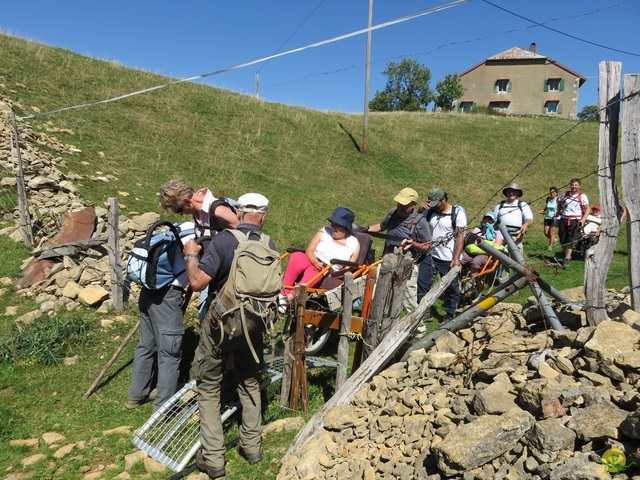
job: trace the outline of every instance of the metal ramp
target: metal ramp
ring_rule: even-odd
[[[156,411],[144,425],[134,433],[132,442],[136,447],[168,468],[175,472],[183,470],[200,447],[199,432],[199,410],[197,402],[197,389],[195,379],[187,384]],[[282,379],[283,357],[274,357],[261,371],[263,379],[260,385],[261,390]],[[308,369],[325,367],[336,368],[338,363],[318,357],[306,357],[306,364]],[[232,417],[241,406],[240,402],[237,396],[223,406],[222,417],[223,423]]]

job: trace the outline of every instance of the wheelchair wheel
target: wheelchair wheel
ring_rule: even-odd
[[[319,327],[310,324],[305,326],[305,331],[307,338],[306,354],[311,355],[317,355],[319,352],[326,344],[329,339],[331,333],[331,329],[327,327]]]

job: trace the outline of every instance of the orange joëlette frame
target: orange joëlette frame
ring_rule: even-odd
[[[366,275],[369,271],[380,263],[380,260],[377,261],[369,265],[365,264],[360,264],[348,261],[333,259],[332,258],[331,263],[328,264],[308,281],[309,284],[313,284],[318,280],[331,275],[331,268],[335,265],[339,265],[348,267],[353,274],[353,279]],[[305,250],[293,248],[288,248],[286,252],[281,255],[281,260],[283,260],[292,253],[297,251],[305,253]],[[328,289],[308,287],[307,290],[308,293],[317,293],[321,294],[327,291]],[[288,289],[293,289],[296,287],[284,285],[283,288]],[[342,286],[344,282],[340,282],[335,288]],[[346,269],[339,272],[340,273],[350,271]]]

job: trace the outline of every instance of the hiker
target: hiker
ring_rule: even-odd
[[[165,210],[178,214],[191,214],[196,227],[196,237],[211,235],[225,228],[234,228],[239,224],[237,216],[229,203],[221,199],[216,198],[208,188],[204,187],[196,192],[192,186],[182,179],[172,179],[160,188],[160,203]],[[215,206],[212,213],[211,206]]]
[[[555,246],[555,236],[558,226],[558,222],[555,215],[557,211],[559,199],[558,196],[558,188],[552,185],[549,190],[549,195],[545,202],[545,207],[539,213],[544,215],[544,234],[549,240],[548,251],[553,251]]]
[[[320,228],[308,245],[304,253],[299,251],[291,253],[283,277],[283,285],[291,287],[298,283],[306,284],[309,288],[317,285],[323,278],[319,277],[311,283],[308,283],[334,259],[347,261],[356,262],[360,252],[360,244],[358,240],[353,234],[355,215],[350,209],[343,207],[337,207],[328,219],[330,226]],[[285,314],[294,295],[294,291],[290,289],[282,289],[279,299],[279,312]],[[333,271],[335,272],[341,269],[341,265],[333,265]]]
[[[558,224],[560,241],[563,249],[564,257],[563,264],[565,268],[569,266],[574,246],[581,239],[581,230],[585,223],[590,212],[589,201],[587,195],[581,192],[581,181],[578,177],[570,180],[570,190],[564,193],[560,200],[556,217],[559,217]]]
[[[242,421],[239,433],[238,453],[251,464],[261,462],[261,401],[259,379],[260,364],[255,361],[246,343],[240,343],[235,350],[225,354],[213,344],[214,324],[209,314],[202,320],[200,341],[195,354],[193,372],[197,385],[200,416],[200,439],[202,446],[196,457],[197,467],[213,479],[225,476],[225,444],[223,427],[221,419],[221,393],[223,373],[230,358],[234,363],[234,372],[238,382],[237,390],[242,406]],[[223,231],[212,238],[199,263],[196,257],[202,247],[193,241],[187,243],[184,250],[189,282],[194,291],[200,291],[209,285],[211,292],[218,292],[224,285],[229,275],[235,251],[239,244],[234,235],[229,231]],[[246,235],[250,232],[261,232],[267,215],[269,200],[259,193],[248,193],[238,199],[238,230]],[[262,336],[252,338],[253,347],[260,355],[263,351]],[[271,241],[270,248],[276,248]]]
[[[510,234],[516,238],[513,239],[523,253],[522,240],[524,235],[533,222],[533,214],[531,208],[527,203],[520,200],[523,195],[523,191],[517,183],[511,183],[501,191],[506,199],[497,204],[494,209],[497,223],[503,223],[507,228]]]
[[[204,187],[196,192],[192,186],[182,179],[172,179],[161,187],[159,194],[162,207],[166,210],[178,214],[191,214],[196,227],[196,238],[214,235],[225,228],[236,228],[239,222],[233,207],[224,199],[217,199],[208,188]],[[208,290],[206,289],[201,292],[198,317],[201,321],[207,309],[206,299],[208,298]]]
[[[182,358],[182,344],[184,332],[183,319],[184,312],[182,307],[185,300],[185,288],[188,282],[181,255],[174,255],[173,270],[176,277],[171,284],[166,287],[155,290],[142,287],[139,300],[140,337],[134,356],[130,386],[125,405],[129,409],[135,408],[150,400],[154,401],[153,408],[154,412],[175,394],[179,388],[180,366]],[[192,221],[179,225],[182,230],[194,227]],[[155,375],[157,377],[155,398],[152,393],[152,382]],[[183,241],[187,241],[191,237],[183,237]]]
[[[422,214],[430,225],[432,239],[427,242],[405,242],[424,253],[431,252],[420,264],[418,280],[418,303],[430,289],[437,274],[444,276],[450,271],[451,267],[461,265],[461,257],[464,245],[464,238],[467,225],[466,211],[460,206],[448,203],[448,194],[439,188],[434,188],[428,191],[428,201],[421,206]],[[459,283],[457,279],[444,291],[444,305],[445,315],[442,322],[446,322],[454,317],[460,300]]]
[[[411,188],[404,188],[393,198],[397,205],[390,210],[380,223],[363,227],[363,231],[374,233],[385,231],[390,237],[385,242],[383,254],[393,253],[396,247],[401,247],[404,239],[419,243],[428,242],[431,238],[431,233],[427,223],[424,218],[415,208],[419,199],[417,192]],[[407,314],[416,309],[419,301],[417,289],[419,266],[426,255],[415,248],[411,247],[407,249],[411,253],[414,262],[410,279],[407,281],[403,305]]]

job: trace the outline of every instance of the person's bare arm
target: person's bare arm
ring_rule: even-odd
[[[310,261],[314,266],[317,271],[321,271],[324,267],[324,264],[316,257],[315,252],[324,232],[324,226],[316,233],[308,245],[305,252]]]
[[[227,228],[235,228],[239,225],[239,221],[237,216],[232,209],[224,205],[218,205],[214,212],[214,215],[222,227]]]
[[[201,245],[198,245],[192,238],[184,247],[184,256],[190,255],[191,256],[186,259],[186,271],[190,287],[191,285],[192,290],[198,292],[204,290],[211,281],[211,277],[199,268],[197,255],[202,249]]]

